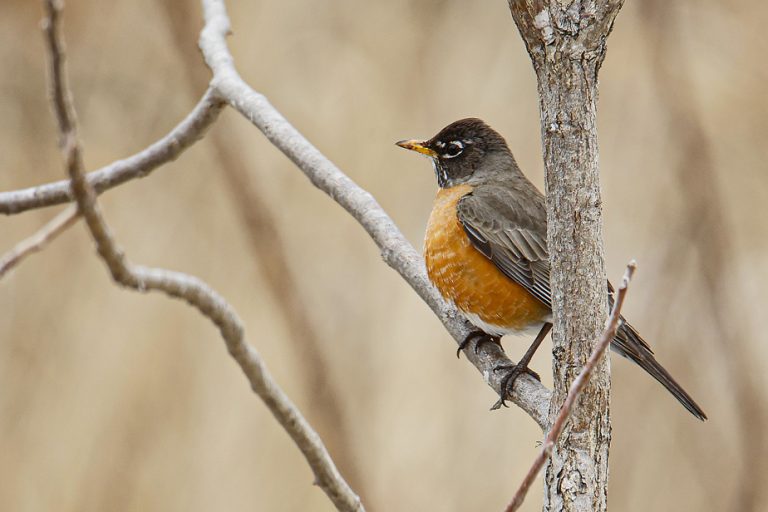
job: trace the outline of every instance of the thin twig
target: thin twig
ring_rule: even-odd
[[[60,28],[59,18],[62,6],[62,0],[47,0],[45,4],[47,18],[44,19],[42,27],[45,34],[50,56],[50,75],[51,85],[49,90],[56,118],[59,124],[59,131],[61,138],[60,143],[63,147],[64,141],[63,137],[73,131],[76,122],[72,100],[66,80],[66,75],[63,71],[65,63],[65,47],[59,32]]]
[[[521,506],[531,485],[549,457],[570,415],[576,400],[587,384],[594,370],[602,358],[614,337],[619,326],[621,309],[624,301],[629,283],[636,269],[636,264],[634,260],[628,264],[618,290],[612,310],[606,322],[605,328],[598,343],[595,347],[583,369],[572,383],[567,396],[561,407],[557,417],[545,438],[541,450],[510,503],[505,507],[505,512],[514,512]]]
[[[10,250],[0,257],[0,278],[17,265],[30,254],[40,251],[45,248],[47,244],[76,222],[78,218],[78,212],[76,206],[70,205],[31,236],[19,242]]]
[[[133,179],[145,177],[161,165],[174,160],[189,147],[202,138],[208,128],[216,119],[226,104],[208,89],[189,114],[166,135],[143,150],[125,159],[118,160],[87,174],[87,179],[98,194]],[[46,207],[73,201],[69,180],[55,182],[19,190],[0,192],[0,214],[17,214],[28,210]]]
[[[206,284],[195,277],[176,272],[131,265],[114,239],[98,207],[96,192],[86,178],[83,169],[81,150],[77,140],[75,118],[69,115],[69,108],[55,108],[57,116],[61,116],[60,126],[69,128],[62,135],[64,155],[74,197],[96,244],[98,253],[107,265],[114,279],[120,284],[140,291],[159,290],[172,297],[184,300],[195,307],[218,327],[230,353],[240,366],[254,389],[302,451],[316,475],[318,485],[326,492],[340,511],[364,511],[359,499],[349,487],[338,472],[320,439],[295,406],[275,383],[255,349],[245,340],[242,322],[229,304]],[[51,32],[49,47],[52,62],[63,58],[57,23],[60,5],[53,0],[47,0],[46,5],[49,11],[48,28]],[[52,76],[53,87],[65,87],[63,77]],[[69,92],[55,90],[53,97],[68,100]],[[51,69],[52,75],[64,73],[62,67],[53,65]]]
[[[205,25],[201,33],[199,45],[206,61],[214,74],[211,84],[219,96],[248,119],[309,178],[312,183],[331,197],[360,223],[380,249],[384,261],[401,275],[437,315],[457,343],[463,341],[472,328],[455,308],[447,304],[428,280],[422,258],[402,234],[392,220],[370,194],[355,183],[304,137],[271,105],[265,96],[255,91],[243,81],[235,68],[233,58],[226,45],[226,37],[230,32],[229,20],[223,0],[202,0],[204,12]],[[541,383],[527,376],[521,376],[516,382],[509,399],[531,416],[544,431],[547,427],[550,393]],[[496,367],[510,362],[502,352],[491,347],[474,354],[474,344],[464,352],[495,391],[500,394],[503,373],[492,371]]]

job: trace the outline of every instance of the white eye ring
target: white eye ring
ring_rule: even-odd
[[[446,159],[454,158],[460,155],[463,151],[465,146],[463,142],[456,140],[457,141],[452,141],[448,143],[448,151],[442,154],[441,153],[441,158]]]

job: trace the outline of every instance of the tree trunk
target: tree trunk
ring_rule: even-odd
[[[575,2],[571,3],[509,0],[510,9],[531,57],[538,80],[546,186],[552,297],[554,315],[553,344],[554,389],[550,409],[550,422],[554,419],[573,380],[584,365],[601,333],[607,313],[606,276],[604,266],[596,123],[597,75],[605,54],[605,41],[623,1]],[[607,506],[608,455],[611,432],[609,410],[610,383],[609,362],[605,357],[582,394],[547,466],[545,478],[544,511],[605,511]]]

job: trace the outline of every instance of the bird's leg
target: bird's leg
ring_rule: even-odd
[[[521,374],[526,373],[540,381],[539,375],[527,366],[543,340],[552,328],[552,324],[547,321],[543,326],[531,345],[518,363],[511,365],[502,365],[495,368],[494,371],[502,371],[507,370],[508,372],[502,379],[500,387],[501,392],[499,401],[492,407],[492,410],[498,409],[501,405],[506,406],[505,399],[507,395],[512,389],[516,380]]]
[[[460,344],[456,353],[458,359],[461,353],[470,343],[473,339],[478,338],[475,347],[475,353],[477,353],[481,345],[490,342],[494,343],[501,346],[500,337],[491,335],[481,330],[477,330],[470,332]]]

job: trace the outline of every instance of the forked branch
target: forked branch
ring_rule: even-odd
[[[428,280],[421,256],[405,238],[391,219],[371,195],[356,184],[305,138],[271,105],[265,96],[255,91],[242,80],[237,71],[226,44],[226,36],[230,34],[230,25],[223,0],[202,0],[205,22],[199,44],[207,64],[213,72],[211,86],[220,97],[248,119],[309,178],[312,183],[327,194],[359,222],[378,246],[385,262],[399,273],[430,307],[459,344],[472,330],[463,316],[443,300]],[[522,376],[515,383],[514,391],[508,398],[532,417],[546,431],[550,393],[541,383],[527,376]],[[502,351],[491,348],[480,350],[477,355],[471,347],[464,352],[493,389],[500,394],[503,373],[493,371],[496,366],[510,363]]]
[[[203,135],[205,131],[217,118],[225,103],[230,104],[262,131],[268,139],[296,164],[312,182],[348,211],[364,228],[379,247],[385,262],[397,271],[431,308],[457,342],[461,342],[472,329],[463,316],[443,300],[428,281],[421,257],[371,195],[354,183],[287,122],[262,95],[250,88],[238,75],[224,40],[229,32],[229,22],[223,2],[219,0],[203,0],[206,22],[199,41],[206,60],[214,74],[209,89],[189,116],[166,136],[143,151],[127,159],[118,161],[88,174],[85,178],[97,194],[137,177],[143,177],[162,164],[172,160]],[[67,202],[75,199],[68,180],[25,189],[0,193],[0,213],[11,214]],[[514,390],[508,398],[522,408],[546,431],[548,423],[547,416],[551,392],[537,381],[524,375],[516,381]],[[486,382],[499,394],[502,374],[492,371],[496,366],[510,363],[502,351],[484,348],[477,353],[471,347],[466,352],[468,358],[482,374]]]
[[[197,309],[218,327],[230,353],[240,366],[255,391],[299,447],[315,473],[318,483],[340,511],[364,511],[360,500],[342,478],[318,436],[295,406],[275,383],[255,349],[245,339],[242,323],[232,307],[219,295],[199,279],[177,272],[131,265],[116,242],[98,206],[96,192],[84,174],[81,151],[77,138],[77,129],[69,91],[66,87],[66,76],[63,70],[64,55],[59,32],[60,4],[54,0],[46,0],[46,9],[48,16],[45,26],[51,62],[51,79],[54,108],[60,125],[67,170],[70,179],[72,194],[94,240],[99,254],[109,269],[115,281],[122,285],[139,291],[158,290],[174,298],[182,299]]]

